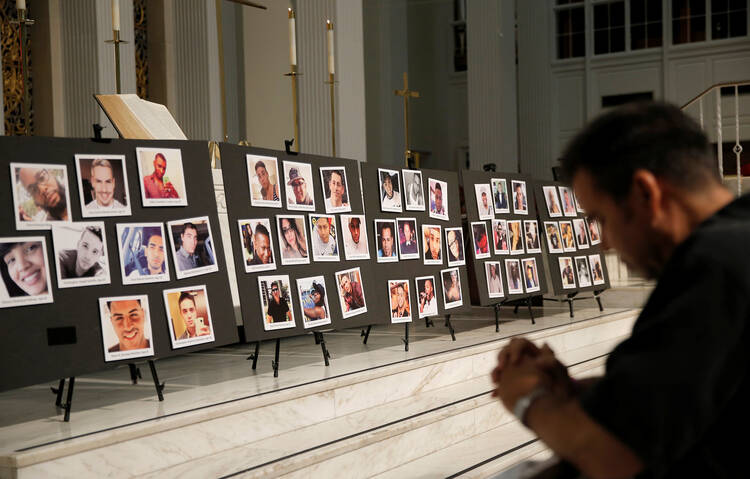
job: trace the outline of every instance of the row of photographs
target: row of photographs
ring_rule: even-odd
[[[507,180],[500,178],[492,178],[490,184],[483,183],[474,185],[476,202],[479,219],[484,220],[494,219],[495,214],[510,214],[510,208],[508,200]],[[560,196],[558,197],[557,186],[544,186],[543,188],[548,212],[551,218],[563,216],[576,217],[578,213],[584,213],[578,202],[577,198],[570,187],[559,186]],[[528,214],[528,207],[526,182],[522,180],[511,180],[511,187],[513,194],[513,214]],[[562,198],[562,207],[561,202],[559,198]]]
[[[541,253],[538,225],[537,220],[510,220],[492,219],[491,224],[491,236],[487,231],[487,223],[483,221],[471,223],[472,236],[475,258],[482,259],[491,257],[490,242],[492,242],[493,250],[495,255],[515,255]]]
[[[557,221],[544,222],[544,226],[546,233],[548,249],[549,253],[555,253],[574,252],[578,250],[587,249],[591,246],[597,245],[601,243],[601,236],[598,222],[587,217],[582,218],[576,218],[571,221]]]
[[[426,211],[426,200],[424,192],[422,172],[418,170],[401,169],[401,171],[383,168],[378,168],[379,197],[382,212],[393,212],[400,213],[404,211]],[[449,221],[448,206],[448,195],[447,182],[428,177],[429,207],[429,217]],[[403,194],[404,200],[402,204],[400,177],[403,173]]]
[[[76,222],[53,225],[52,233],[58,288],[66,288],[108,284],[111,280],[107,242],[104,221]],[[0,287],[0,307],[52,302],[46,242],[44,237],[0,237],[0,272],[3,281]],[[160,223],[116,224],[122,282],[126,285],[169,281],[170,277],[164,225]],[[207,216],[166,222],[177,279],[183,279],[218,271],[209,218]]]
[[[276,215],[276,234],[281,265],[309,264],[311,255],[315,262],[340,261],[339,236],[342,236],[346,261],[370,259],[367,229],[363,227],[365,216],[343,214],[338,217],[310,213],[307,218],[303,215]],[[420,258],[419,229],[415,218],[374,219],[376,262],[391,262]],[[271,220],[267,218],[238,220],[239,235],[242,243],[245,268],[246,273],[275,270],[277,266],[274,250]],[[423,261],[427,265],[443,265],[442,233],[443,227],[439,225],[422,224],[421,229]],[[448,266],[465,265],[462,228],[445,228],[445,247]]]
[[[577,287],[588,287],[594,285],[600,285],[605,283],[603,271],[601,263],[601,258],[599,254],[592,254],[594,255],[569,257],[559,257],[558,260],[562,284],[563,289],[573,289]],[[576,274],[578,279],[578,286],[576,286]]]
[[[547,210],[550,217],[559,217],[563,216],[570,217],[576,217],[578,213],[585,214],[585,212],[581,207],[578,199],[574,192],[571,188],[564,186],[542,186]],[[559,198],[558,196],[559,189]]]
[[[274,275],[272,276],[258,276],[258,282],[262,317],[265,332],[296,327],[291,283],[288,275]],[[323,275],[297,279],[297,295],[303,319],[304,329],[331,324],[331,318],[325,279]],[[366,313],[367,307],[365,296],[365,288],[361,278],[360,268],[354,268],[334,273],[342,316],[346,318]],[[410,292],[410,280],[388,280],[389,309],[391,322],[398,323],[411,321],[413,310]],[[415,279],[418,302],[417,309],[419,318],[437,315],[438,311],[434,276],[422,276]],[[462,306],[463,300],[458,268],[449,268],[440,271],[444,308],[449,309]]]
[[[99,298],[99,305],[104,355],[107,362],[151,356],[155,355],[152,337],[152,318],[147,294]],[[187,287],[164,290],[163,296],[171,342],[174,349],[214,342],[214,325],[211,315],[207,290],[205,285]]]
[[[505,275],[508,294],[517,294],[530,293],[540,291],[540,285],[539,274],[535,257],[530,258],[514,259],[507,259],[504,261],[505,267]],[[488,295],[491,298],[501,298],[505,297],[505,291],[503,287],[502,276],[502,267],[500,261],[485,261],[484,265],[487,283]]]

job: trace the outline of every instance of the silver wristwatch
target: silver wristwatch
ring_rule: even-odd
[[[517,400],[512,411],[515,417],[523,424],[527,427],[526,418],[527,412],[532,403],[541,396],[548,394],[548,390],[542,386],[538,386],[528,393]]]

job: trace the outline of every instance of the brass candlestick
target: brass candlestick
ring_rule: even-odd
[[[120,39],[120,30],[113,30],[113,40],[106,40],[105,43],[110,43],[114,44],[115,61],[116,85],[116,93],[121,95],[121,82],[120,59],[120,44],[123,43],[127,44],[128,42]]]
[[[333,73],[329,73],[329,80],[324,83],[329,84],[330,92],[331,118],[331,126],[332,148],[332,156],[336,158],[336,138],[335,115],[335,81],[335,77]]]
[[[404,111],[405,133],[405,163],[408,168],[408,161],[412,154],[409,145],[409,98],[419,98],[420,94],[418,91],[410,90],[408,86],[408,75],[405,71],[403,74],[403,89],[399,90],[394,90],[394,94],[397,96],[402,96],[404,101]]]
[[[283,76],[289,76],[291,80],[292,91],[293,111],[294,133],[294,138],[296,147],[295,151],[299,153],[300,149],[299,128],[299,116],[298,112],[297,89],[297,77],[301,75],[301,73],[297,72],[297,65],[291,65],[290,71]]]
[[[26,9],[17,9],[18,20],[11,20],[10,24],[17,24],[19,27],[21,65],[23,77],[23,102],[22,107],[24,115],[26,119],[25,126],[25,134],[30,136],[30,130],[31,120],[30,115],[31,111],[29,91],[28,86],[29,80],[27,48],[26,27],[34,25],[35,20],[27,18],[27,13]]]

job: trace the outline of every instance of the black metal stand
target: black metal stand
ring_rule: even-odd
[[[577,297],[579,292],[568,293],[564,299],[548,298],[543,298],[543,300],[550,301],[561,302],[565,302],[569,305],[569,310],[570,318],[575,318],[574,313],[573,302],[577,300],[595,299],[598,305],[600,312],[604,311],[603,305],[601,299],[599,295],[606,290],[594,290],[593,293],[593,297]]]
[[[450,314],[446,314],[445,317],[445,326],[448,328],[451,335],[453,341],[456,341],[455,331],[450,321]]]
[[[425,326],[428,328],[432,326],[433,328],[434,326],[434,322],[428,317],[426,317],[425,320]]]
[[[535,318],[533,314],[532,306],[531,297],[528,297],[521,300],[515,304],[514,310],[514,314],[518,313],[519,306],[521,305],[521,301],[523,301],[527,306],[529,311],[530,317],[532,324],[535,324]],[[496,331],[498,331],[497,327],[496,326]]]
[[[366,330],[362,330],[361,333],[361,337],[364,337],[363,342],[363,344],[367,344],[367,343],[372,326],[373,325],[368,325]]]
[[[65,385],[66,378],[61,378],[57,388],[51,387],[52,393],[56,395],[56,399],[55,403],[56,407],[63,408],[64,410],[64,422],[69,422],[72,403],[73,391],[74,389],[75,377],[70,377],[68,380],[68,389],[65,403],[62,403],[62,397]]]
[[[139,368],[133,363],[128,363],[130,375],[131,380],[134,385],[138,384],[138,379],[142,379],[141,373]]]
[[[404,342],[405,346],[405,351],[409,352],[409,323],[407,322],[408,323],[404,323],[405,329],[405,337],[401,340]]]
[[[603,312],[604,310],[601,300],[600,296],[598,296],[606,290],[595,290],[594,293],[594,297],[596,300],[599,307],[600,312]]]
[[[252,360],[252,370],[256,370],[257,362],[259,355],[259,351],[260,341],[256,341],[258,342],[255,342],[255,348],[254,353],[252,353],[245,359],[248,360]]]
[[[496,332],[499,332],[499,314],[500,308],[502,303],[496,303],[495,305],[494,303],[495,322]]]
[[[159,380],[154,361],[149,359],[148,362],[152,376],[155,388],[157,393],[158,399],[160,402],[164,400],[163,391],[165,387],[165,383],[159,383]]]
[[[326,367],[330,365],[329,361],[330,355],[329,351],[327,349],[324,338],[323,333],[318,331],[313,331],[314,336],[316,344],[320,344],[325,364]]]
[[[272,360],[272,366],[274,373],[274,377],[277,378],[278,376],[279,362],[280,342],[280,338],[276,339],[275,347],[275,351],[274,360]]]

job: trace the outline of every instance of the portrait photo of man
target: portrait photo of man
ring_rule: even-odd
[[[331,323],[331,318],[325,280],[324,276],[313,276],[315,277],[301,278],[297,279],[297,286],[300,305],[303,316],[303,324],[304,328],[310,328],[325,325]]]
[[[450,267],[454,266],[465,265],[464,245],[463,234],[463,229],[457,227],[455,228],[446,228],[445,230],[447,258],[448,266]]]
[[[312,169],[311,164],[288,161],[284,161],[283,165],[286,181],[286,196],[287,208],[290,210],[315,211],[314,190]]]
[[[599,225],[597,221],[588,217],[585,217],[586,224],[588,228],[590,241],[591,245],[597,245],[601,243],[600,230]]]
[[[360,268],[358,267],[334,273],[339,289],[339,297],[343,317],[347,318],[367,312],[367,308],[364,289],[361,278]]]
[[[210,223],[207,216],[188,219],[169,221],[168,226],[170,233],[172,252],[177,278],[181,279],[207,273],[218,271],[218,266],[216,260]]]
[[[425,276],[415,278],[418,299],[419,319],[426,317],[437,315],[438,313],[437,301],[434,276]]]
[[[343,237],[344,249],[346,260],[358,260],[370,258],[367,234],[367,229],[364,223],[365,219],[364,215],[341,215],[342,233]]]
[[[268,156],[247,154],[246,159],[248,178],[248,182],[250,186],[250,196],[252,206],[259,207],[268,207],[281,208],[281,195],[279,187],[279,175],[277,158]]]
[[[540,243],[539,238],[538,225],[536,220],[523,220],[525,244],[527,253],[540,253],[541,251]]]
[[[524,286],[527,293],[540,291],[540,284],[537,267],[536,260],[535,258],[526,258],[521,260],[521,263],[524,276]]]
[[[400,187],[399,172],[394,170],[379,168],[378,173],[380,193],[380,200],[381,210],[385,212],[402,212],[402,208]]]
[[[472,236],[475,258],[479,259],[490,257],[490,249],[489,238],[487,232],[486,222],[481,221],[471,223]]]
[[[147,294],[130,296],[99,298],[100,314],[105,360],[107,362],[116,360],[152,356],[154,352],[151,340],[151,325],[148,298]]]
[[[395,220],[375,220],[375,225],[377,252],[377,262],[394,262],[398,261],[397,247],[396,242],[396,224]]]
[[[489,184],[474,184],[476,201],[479,219],[482,220],[488,220],[494,218],[494,211],[491,196],[491,189]]]
[[[563,249],[566,252],[572,252],[576,251],[573,227],[571,221],[560,221],[559,223]]]
[[[592,286],[591,272],[590,271],[588,261],[586,256],[574,256],[574,262],[577,273],[579,287],[587,287]]]
[[[402,169],[402,175],[404,188],[405,206],[405,210],[416,211],[425,211],[425,197],[423,183],[422,172],[417,170]]]
[[[570,217],[576,217],[576,211],[573,194],[571,189],[564,186],[560,186],[559,188],[562,201],[562,206],[564,215]]]
[[[323,192],[325,200],[325,209],[327,214],[343,212],[350,212],[351,208],[349,201],[348,185],[346,174],[346,169],[343,167],[320,167],[321,183],[323,186]]]
[[[588,229],[585,222],[584,218],[576,218],[572,220],[576,239],[577,247],[580,249],[585,249],[589,248],[589,242],[587,234]]]
[[[68,188],[67,168],[63,165],[16,163],[10,163],[16,229],[20,230],[41,229],[50,229],[53,224],[72,221]]]
[[[563,215],[558,197],[557,190],[555,186],[543,186],[543,191],[548,213],[550,217],[559,217]]]
[[[507,225],[509,234],[510,250],[510,255],[523,254],[525,250],[522,229],[522,225],[520,220],[508,220]]]
[[[449,309],[457,307],[463,304],[462,292],[461,288],[460,277],[458,268],[442,269],[441,274],[443,290],[444,304],[444,308]]]
[[[270,220],[267,218],[238,220],[239,232],[243,248],[243,256],[246,273],[271,270],[276,269],[276,265],[273,248]]]
[[[513,210],[514,214],[528,214],[528,208],[526,188],[526,182],[521,180],[511,180],[513,195]]]
[[[488,261],[484,263],[487,285],[488,297],[493,298],[504,297],[504,292],[502,283],[500,262],[496,261]]]
[[[103,222],[76,222],[65,225],[55,225],[52,230],[57,266],[58,287],[63,288],[85,286],[110,283],[110,275],[106,241]]]
[[[494,206],[495,213],[510,213],[508,199],[507,183],[505,179],[497,178],[492,178],[491,183]]]
[[[602,266],[600,254],[588,255],[593,285],[597,285],[604,284],[606,281],[604,276],[604,272]]]
[[[391,318],[391,323],[396,323],[411,322],[411,299],[409,293],[409,284],[408,280],[388,280],[390,316]]]
[[[574,271],[571,257],[560,257],[558,259],[562,285],[563,289],[571,289],[576,288],[575,273]]]
[[[442,227],[439,225],[424,225],[423,223],[422,228],[424,259],[423,261],[425,265],[434,265],[443,264],[442,255]]]
[[[131,215],[125,159],[124,155],[88,155],[76,154],[75,158],[78,178],[78,184],[82,215],[84,217],[125,216]]]
[[[492,222],[493,246],[494,254],[498,255],[499,254],[506,255],[510,253],[510,247],[508,235],[507,222],[506,220],[493,219]]]
[[[46,241],[44,237],[5,237],[0,239],[0,277],[3,281],[0,285],[0,308],[46,303],[51,303],[53,299],[51,291],[50,270],[47,258]]]
[[[168,257],[166,253],[166,240],[162,223],[140,223],[138,224],[117,224],[117,235],[119,242],[120,262],[123,284],[134,284],[165,281],[169,281]]]
[[[293,305],[291,299],[291,289],[288,275],[278,275],[274,276],[259,276],[258,279],[261,310],[263,321],[264,330],[268,331],[273,330],[291,328],[295,327],[295,323],[293,309]]]
[[[313,257],[314,261],[339,261],[339,254],[337,238],[338,236],[338,231],[335,220],[335,216],[325,216],[310,214],[309,216],[311,233],[310,231],[313,253]]]
[[[142,199],[144,207],[161,206],[187,206],[187,198],[185,187],[184,173],[181,154],[181,150],[166,148],[136,148],[136,153],[142,186]]]
[[[547,240],[548,249],[550,253],[561,253],[563,252],[561,236],[557,222],[544,222]]]
[[[163,291],[165,308],[169,316],[170,337],[174,348],[180,348],[214,341],[214,329],[205,285],[171,289]]]
[[[449,217],[448,212],[448,186],[446,182],[430,178],[428,180],[430,196],[430,208],[429,215],[430,217],[448,221]]]
[[[508,290],[509,294],[523,294],[523,288],[520,269],[520,262],[516,259],[506,259],[505,264],[506,278],[508,286]]]
[[[397,218],[397,227],[399,243],[399,253],[400,259],[419,259],[419,251],[417,233],[416,219],[412,218]]]

